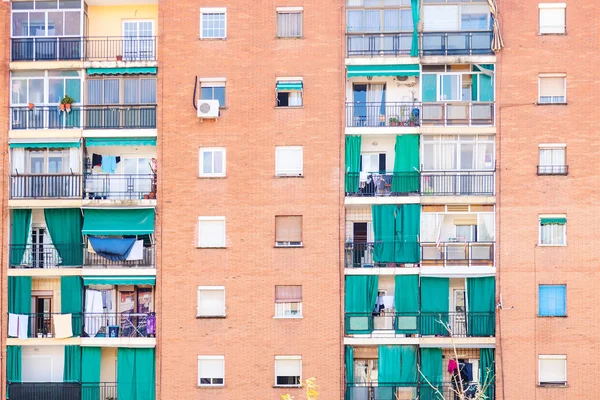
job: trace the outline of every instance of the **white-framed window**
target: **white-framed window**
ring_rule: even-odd
[[[466,171],[473,170],[490,171],[495,169],[495,137],[492,135],[423,135],[421,148],[424,171],[443,171],[462,170]]]
[[[566,155],[566,144],[539,144],[539,160],[538,175],[563,175],[567,174]]]
[[[226,107],[226,78],[200,78],[200,99],[205,100],[219,100],[219,107],[222,108]]]
[[[411,31],[413,28],[413,24],[410,0],[401,0],[381,2],[378,4],[372,0],[347,0],[347,33],[390,32]]]
[[[138,77],[119,78],[111,77],[112,78],[87,79],[87,105],[108,105],[129,104],[133,105],[148,104],[156,104],[156,78]]]
[[[438,75],[439,82],[438,83],[438,101],[462,101],[462,86],[463,74],[451,74],[445,73]]]
[[[154,20],[123,20],[123,35],[126,40],[123,41],[123,60],[153,60],[155,57],[155,47],[156,41],[154,38]]]
[[[541,385],[558,385],[563,386],[567,384],[567,359],[566,355],[538,355],[538,362],[539,367],[538,376],[538,383]]]
[[[198,217],[198,247],[203,248],[222,248],[226,247],[226,220],[224,216],[205,216],[201,217]]]
[[[276,176],[303,176],[303,146],[277,146],[275,152]]]
[[[277,247],[298,247],[302,246],[302,216],[275,216],[275,241]]]
[[[302,286],[298,285],[277,285],[275,288],[275,318],[302,318]]]
[[[56,105],[67,95],[73,98],[75,104],[81,104],[82,85],[81,71],[16,71],[11,73],[11,106],[26,106],[29,102],[37,106],[42,105]]]
[[[539,216],[539,245],[552,246],[562,246],[566,245],[566,221],[567,223],[566,215],[562,214],[546,214]]]
[[[206,356],[202,356],[198,355],[198,387],[215,387],[224,386],[224,375],[225,369],[224,360],[224,356],[220,355]]]
[[[539,34],[566,34],[566,3],[538,3],[539,13]]]
[[[562,104],[567,102],[566,97],[566,74],[539,74],[539,97],[538,104]]]
[[[301,107],[303,104],[303,77],[292,77],[290,78],[277,78],[276,85],[276,94],[277,96],[276,107]]]
[[[81,36],[81,2],[78,0],[51,0],[49,1],[41,0],[39,1],[21,1],[12,3],[12,17],[11,34],[13,38],[24,37],[50,37]],[[71,42],[67,47],[79,46],[78,42]],[[47,46],[49,51],[52,47],[53,46]]]
[[[277,17],[277,38],[301,38],[303,35],[303,7],[279,7],[276,9]]]
[[[226,148],[200,148],[200,164],[199,177],[226,177]]]
[[[275,386],[279,386],[296,387],[301,385],[302,367],[302,356],[275,356]]]
[[[424,32],[463,31],[484,31],[491,29],[491,15],[488,5],[480,1],[476,4],[456,4],[456,1],[447,1],[443,0],[429,1],[425,0],[424,3],[436,3],[438,4],[424,4],[422,8],[422,14],[423,28]],[[440,4],[438,3],[453,3],[455,4]]]
[[[224,317],[226,308],[225,305],[225,286],[198,286],[197,293],[197,317]]]
[[[227,17],[226,8],[200,8],[200,39],[225,39],[227,36]]]

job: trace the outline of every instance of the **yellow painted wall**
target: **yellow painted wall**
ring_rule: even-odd
[[[61,313],[61,289],[60,278],[36,278],[32,280],[32,292],[37,291],[53,291],[52,306],[52,312],[57,313]]]
[[[122,27],[124,20],[154,20],[154,36],[157,36],[158,18],[158,4],[150,4],[148,5],[107,6],[88,6],[89,30],[88,36],[92,37],[97,36],[123,36]]]
[[[101,371],[100,382],[116,382],[116,366],[117,348],[113,347],[103,347],[101,350]]]

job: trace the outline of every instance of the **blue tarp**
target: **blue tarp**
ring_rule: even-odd
[[[102,238],[90,237],[89,239],[93,249],[99,255],[111,261],[122,261],[126,260],[136,241],[136,238],[115,239],[111,238]]]

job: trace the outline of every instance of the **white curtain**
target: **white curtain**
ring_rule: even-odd
[[[18,173],[23,174],[25,171],[25,149],[21,148],[13,148],[12,151],[12,161],[13,173]]]
[[[478,235],[478,242],[493,242],[495,239],[495,213],[479,213],[478,216],[478,227],[477,231]]]
[[[288,103],[289,106],[302,106],[302,92],[298,91],[292,91],[294,92],[289,92]]]
[[[564,237],[565,237],[564,233],[565,225],[557,224],[549,224],[541,226],[541,244],[548,244],[559,245],[564,244]]]
[[[437,161],[436,170],[457,170],[457,143],[445,143],[441,142],[439,149],[439,154],[436,155],[435,159]]]
[[[494,147],[493,143],[478,143],[476,147],[476,169],[480,170],[489,169],[494,169]]]
[[[444,218],[444,214],[432,213],[421,213],[421,230],[420,234],[421,242],[426,243],[436,243],[440,236]]]
[[[278,16],[278,30],[277,35],[280,37],[302,37],[302,13],[278,13],[277,18]]]
[[[79,149],[74,147],[69,149],[69,167],[70,171],[69,172],[75,173],[79,173],[80,168]]]

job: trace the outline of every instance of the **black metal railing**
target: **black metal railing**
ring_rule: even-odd
[[[421,194],[426,195],[485,195],[489,196],[493,195],[495,191],[494,172],[445,172],[431,171],[431,172],[421,172]]]
[[[73,265],[73,260],[83,260],[83,248],[82,244],[52,244],[42,243],[44,244],[9,245],[10,254],[9,257],[9,263],[11,268],[56,268],[63,267],[65,262],[68,267],[81,267],[81,265],[77,266]]]
[[[388,383],[366,382],[360,383],[346,383],[346,399],[351,400],[413,400],[424,399],[422,396],[421,398],[419,388],[423,385],[417,382],[411,383]],[[433,395],[425,399],[439,400]],[[452,397],[447,400],[454,400]]]
[[[430,103],[422,103],[421,125],[447,126],[489,126],[494,124],[494,102],[434,102]]]
[[[83,39],[80,37],[56,37],[52,38],[46,37],[32,37],[28,38],[15,38],[11,39],[11,57],[12,61],[40,61],[63,60],[81,60],[83,55]]]
[[[40,106],[36,105],[31,109],[25,106],[21,107],[10,107],[11,129],[16,130],[31,129],[66,129],[81,128],[81,121],[82,107],[72,105],[70,111],[61,111],[58,104],[53,105],[44,105]]]
[[[83,331],[87,336],[99,338],[100,337],[110,338],[129,337],[155,337],[156,333],[156,320],[155,313],[132,313],[128,312],[118,313],[89,313],[85,312],[83,315]]]
[[[117,400],[117,382],[100,382],[98,383],[82,383],[81,388],[82,400],[94,400],[98,399],[103,400]]]
[[[348,102],[346,105],[346,126],[351,127],[379,127],[400,126],[404,127],[415,126],[419,126],[421,122],[420,116],[421,112],[421,102]]]
[[[404,267],[408,263],[401,263],[393,260],[387,261],[376,261],[375,258],[385,258],[390,256],[390,254],[385,254],[379,257],[375,256],[376,250],[376,245],[394,248],[394,246],[401,244],[407,246],[414,246],[417,250],[414,251],[418,252],[418,236],[405,235],[404,239],[395,242],[391,241],[379,242],[345,242],[345,268],[385,268]],[[420,262],[415,259],[414,263]],[[414,257],[419,258],[418,254]]]
[[[464,243],[454,242],[443,242],[441,243],[421,243],[421,266],[437,266],[441,267],[456,266],[494,266],[494,243],[486,242],[468,242]]]
[[[389,196],[416,195],[420,195],[420,178],[418,172],[399,172],[395,173],[362,173],[363,180],[360,173],[347,173],[346,178],[358,180],[358,192],[347,192],[346,196],[365,196],[369,197],[378,196]]]
[[[99,255],[99,254],[92,252],[87,248],[84,249],[84,267],[101,268],[114,268],[145,267],[147,268],[155,266],[155,246],[154,245],[143,248],[143,260],[134,260],[112,261]]]
[[[82,176],[79,174],[60,174],[20,175],[10,175],[10,199],[17,199],[57,198],[81,198],[82,192],[81,193]]]
[[[11,400],[82,400],[82,389],[80,383],[37,382],[18,383],[14,382],[8,382],[7,389],[8,394],[7,398]],[[93,399],[100,399],[99,395]],[[92,397],[83,397],[87,399],[92,399]],[[102,400],[106,399],[104,396]]]
[[[412,31],[405,33],[397,33],[393,34],[381,33],[347,33],[347,53],[348,57],[360,56],[365,57],[410,55],[412,44]]]
[[[97,200],[104,199],[114,200],[125,199],[129,200],[134,199],[144,199],[155,198],[155,191],[152,190],[155,183],[155,174],[84,174],[84,199],[95,199]]]
[[[156,128],[156,113],[157,105],[120,105],[116,106],[102,105],[95,106],[93,105],[87,105],[84,109],[84,129],[152,129]]]
[[[539,166],[538,164],[537,169],[537,175],[568,175],[568,166],[566,165],[551,165]]]
[[[11,326],[15,326],[18,330],[23,326],[21,318],[25,318],[27,321],[27,338],[54,338],[55,336],[54,315],[64,315],[61,313],[31,313],[29,314],[9,315],[9,319],[18,317],[18,320],[11,321]],[[81,314],[77,313],[72,313],[71,315],[72,327],[81,326],[82,318]],[[14,333],[9,329],[8,334],[12,337],[24,337],[23,333],[18,331]],[[77,332],[73,332],[78,336]]]
[[[385,334],[387,332],[392,334],[396,332],[403,334],[417,334],[419,329],[419,313],[397,313],[393,311],[379,311],[381,312],[363,313],[345,313],[345,323],[346,333],[351,334],[371,334],[374,332]]]

